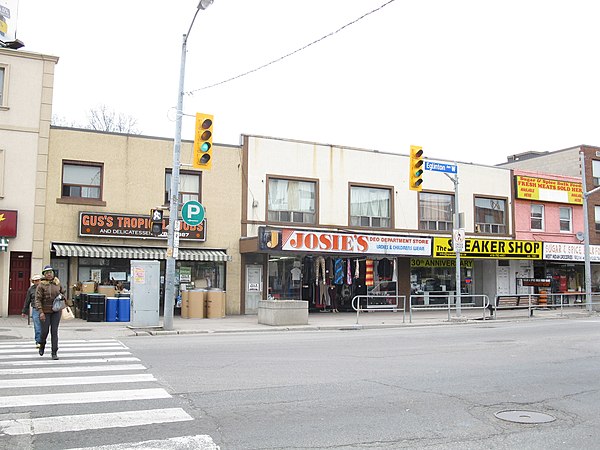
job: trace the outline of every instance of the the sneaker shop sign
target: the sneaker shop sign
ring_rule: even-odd
[[[108,213],[80,212],[79,219],[79,236],[115,238],[134,238],[167,239],[167,230],[169,222],[169,217],[163,218],[162,233],[155,237],[151,232],[151,228],[152,220],[150,215],[139,215]],[[179,239],[187,241],[206,241],[206,218],[202,223],[195,226],[191,226],[181,222]]]

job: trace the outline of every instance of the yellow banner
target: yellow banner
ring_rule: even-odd
[[[583,204],[582,183],[540,178],[516,175],[515,177],[516,191],[516,198],[528,200],[534,200],[574,204]]]
[[[461,257],[470,258],[511,259],[530,259],[541,260],[543,251],[543,243],[539,241],[504,240],[482,239],[477,239],[467,238],[465,241],[465,251],[461,253]],[[452,247],[452,237],[435,237],[433,245],[433,258],[454,258],[456,255]]]

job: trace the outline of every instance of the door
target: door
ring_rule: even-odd
[[[246,265],[246,272],[245,295],[245,314],[257,314],[259,301],[263,298],[263,285],[262,281],[263,273],[263,267],[260,265]]]
[[[10,270],[9,293],[9,304],[8,315],[21,314],[27,291],[30,285],[31,265],[31,253],[27,252],[11,252],[10,257]]]

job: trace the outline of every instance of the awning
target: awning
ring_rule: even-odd
[[[99,258],[143,259],[166,259],[166,248],[138,247],[102,246],[92,245],[63,244],[52,244],[57,257],[76,257]],[[178,260],[195,261],[230,261],[231,257],[221,250],[209,250],[199,249],[179,248]]]

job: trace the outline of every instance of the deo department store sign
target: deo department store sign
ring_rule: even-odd
[[[151,230],[152,221],[150,216],[125,214],[80,212],[79,223],[79,236],[101,237],[114,238],[140,238],[167,239],[167,229],[169,222],[169,218],[163,218],[162,233],[158,236],[152,235]],[[206,219],[199,225],[193,227],[181,222],[180,239],[188,241],[206,241]]]

